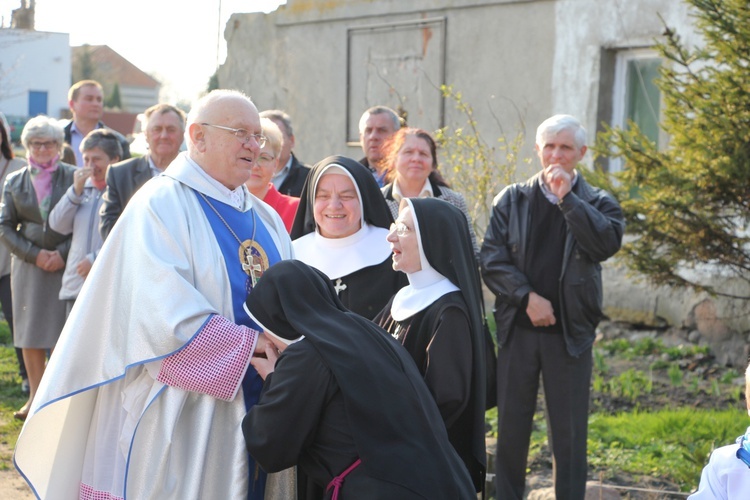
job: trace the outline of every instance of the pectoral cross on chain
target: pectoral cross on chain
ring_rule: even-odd
[[[335,291],[336,291],[337,295],[340,295],[340,292],[345,291],[343,290],[347,289],[347,285],[342,283],[341,278],[338,278],[334,287]]]
[[[249,263],[242,263],[242,267],[246,274],[249,270],[249,275],[251,279],[253,288],[256,285],[262,274],[262,266],[259,264],[254,264],[251,262]]]

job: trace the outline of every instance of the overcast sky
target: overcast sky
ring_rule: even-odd
[[[129,0],[125,2],[94,0],[36,0],[36,27],[37,31],[69,32],[71,46],[89,45],[107,45],[144,71],[157,78],[166,92],[167,101],[174,102],[180,99],[191,101],[205,88],[218,63],[223,63],[227,49],[222,35],[227,21],[233,13],[250,12],[272,12],[287,0],[212,0],[189,2],[182,0]],[[4,28],[10,25],[11,11],[20,6],[22,0],[0,0],[0,14]]]

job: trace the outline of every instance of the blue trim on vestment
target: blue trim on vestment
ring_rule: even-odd
[[[132,456],[132,448],[135,440],[135,436],[142,420],[140,417],[134,429],[133,434],[128,450],[128,456],[126,462],[124,473],[123,496],[123,500],[127,500],[127,484],[128,476],[129,472],[130,460]],[[168,386],[165,384],[157,393],[146,406],[143,411],[142,416],[146,412],[151,405],[164,391]]]
[[[209,222],[224,257],[224,261],[231,287],[234,322],[261,332],[261,327],[251,320],[244,307],[248,291],[248,276],[242,268],[239,258],[240,244],[238,238],[243,242],[252,240],[259,244],[266,253],[269,266],[281,261],[281,257],[276,245],[264,223],[254,210],[242,212],[231,206],[210,197],[210,206],[197,190],[196,196]],[[264,381],[250,364],[242,383],[246,411],[258,402]],[[266,473],[262,471],[254,459],[248,453],[250,479],[248,489],[248,500],[263,500],[266,480]],[[214,209],[220,213],[224,221],[219,218]],[[227,225],[233,230],[237,237],[232,234]],[[257,482],[253,481],[257,474]]]
[[[207,323],[211,320],[214,314],[209,314],[204,322],[184,344],[179,348],[167,354],[149,359],[144,360],[126,365],[122,374],[97,384],[92,385],[69,393],[49,401],[40,407],[34,414],[35,415],[48,406],[54,403],[87,391],[106,385],[123,378],[129,369],[155,361],[161,360],[178,352],[185,348],[205,327]],[[13,465],[18,472],[27,483],[35,496],[41,500],[41,496],[37,492],[35,487],[16,462],[14,452],[13,459]],[[130,454],[129,452],[124,476],[126,484],[128,475],[127,471],[130,459]],[[164,388],[162,388],[148,404],[146,408],[151,405],[162,392]],[[131,449],[135,436],[135,429],[131,441]],[[29,415],[29,419],[34,415]],[[140,425],[140,417],[138,422]]]

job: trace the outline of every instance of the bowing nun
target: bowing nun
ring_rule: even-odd
[[[378,326],[345,308],[325,275],[299,261],[287,260],[268,269],[250,294],[246,305],[249,315],[262,327],[273,344],[266,347],[266,357],[255,357],[251,362],[265,380],[261,399],[247,414],[242,425],[248,451],[266,472],[278,471],[296,465],[317,484],[326,488],[325,498],[369,500],[382,499],[477,499],[472,482],[456,451],[452,447],[435,403],[408,353]],[[302,493],[299,500],[313,500]]]

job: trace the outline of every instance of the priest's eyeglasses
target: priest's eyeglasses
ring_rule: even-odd
[[[267,138],[261,134],[250,134],[247,130],[243,129],[239,129],[218,125],[211,124],[207,123],[201,123],[202,126],[212,127],[230,132],[243,144],[248,144],[251,139],[255,140],[259,147],[261,148],[265,146]]]
[[[398,237],[404,237],[408,235],[411,231],[411,229],[403,223],[399,222],[390,224],[390,230],[391,232],[395,231]]]

